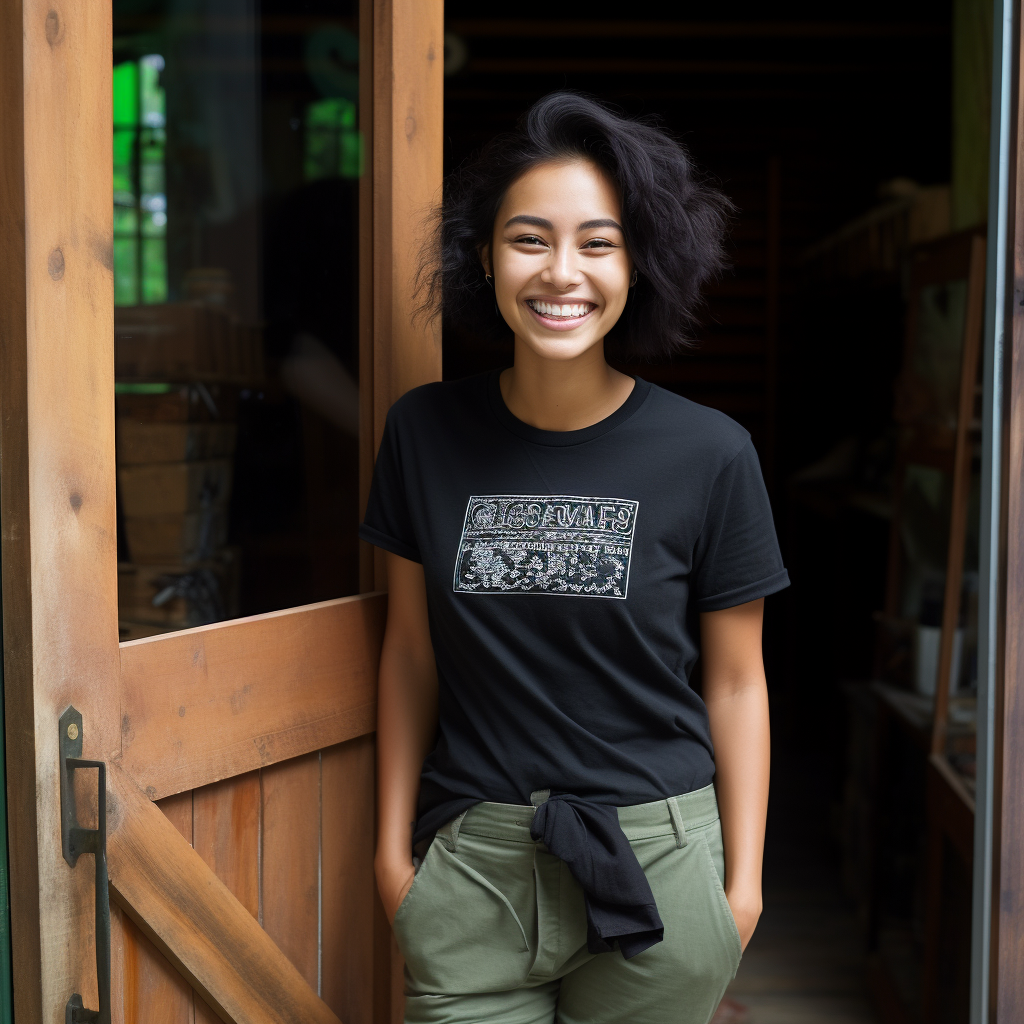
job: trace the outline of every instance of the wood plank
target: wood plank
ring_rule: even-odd
[[[239,902],[255,919],[259,920],[260,900],[259,876],[261,809],[260,777],[258,772],[251,772],[193,791],[193,845],[197,853]]]
[[[322,752],[321,779],[322,805],[322,997],[345,1024],[373,1024],[373,943],[367,939],[373,935],[375,894],[373,859],[374,853],[375,742],[371,736],[358,738]]]
[[[211,870],[255,919],[260,920],[260,884],[261,782],[259,773],[255,771],[193,791],[193,846]],[[195,998],[195,1019],[198,1024],[215,1024],[218,1015],[198,992]]]
[[[118,906],[115,904],[110,906],[111,931],[111,1024],[125,1024],[125,991],[126,987],[124,967],[125,951],[125,927],[129,923]]]
[[[375,721],[377,668],[385,615],[386,597],[371,593],[125,643],[121,647],[122,766],[154,800],[317,750],[372,731]]]
[[[263,929],[248,908],[239,901],[167,819],[116,763],[110,765],[109,781],[113,809],[108,847],[112,897],[168,958],[223,1021],[233,1024],[339,1024],[338,1018],[315,993]]]
[[[194,1020],[193,993],[191,987],[167,959],[129,919],[119,914],[123,919],[124,936],[123,977],[124,1021],[128,1024],[191,1024]],[[192,793],[188,792],[168,798],[158,804],[161,811],[190,845],[192,838]]]
[[[388,409],[398,397],[417,385],[441,379],[441,324],[414,318],[418,302],[416,283],[420,247],[430,228],[429,212],[440,200],[443,163],[443,0],[377,0],[373,6],[373,173],[374,177],[373,246],[373,452],[378,449]],[[376,548],[374,559],[374,585],[381,590],[386,584],[382,553]]]
[[[111,11],[109,3],[22,1],[0,5],[0,469],[0,502],[4,635],[9,851],[15,1017],[24,1024],[62,1019],[68,995],[77,989],[90,1007],[96,1006],[92,857],[73,872],[61,857],[56,720],[72,701],[84,715],[84,757],[106,758],[119,745],[116,711],[116,571],[114,475],[112,219]]]
[[[359,216],[359,351],[359,506],[360,520],[364,515],[371,484],[377,443],[374,428],[374,287],[373,280],[375,236],[373,226],[375,178],[374,148],[372,144],[364,147],[364,171],[359,180],[358,206]],[[364,139],[374,139],[374,34],[373,0],[359,0],[359,66],[358,107],[359,129]],[[359,540],[360,573],[360,592],[374,591],[374,573],[375,549],[365,541]]]
[[[193,992],[190,985],[127,915],[122,915],[124,934],[124,1024],[190,1024],[193,1020]]]
[[[263,927],[315,992],[320,990],[319,936],[320,920],[320,853],[321,799],[320,754],[314,753],[261,770],[262,826],[261,895]]]
[[[419,251],[429,228],[428,211],[439,203],[443,168],[443,64],[444,0],[374,0],[373,6],[373,370],[373,452],[379,445],[387,412],[393,402],[411,388],[442,377],[440,321],[417,321],[413,314],[420,299],[415,288]],[[395,979],[401,975],[401,960],[394,955],[393,939],[381,912],[374,915],[375,981],[374,1020],[381,1024],[402,1020],[403,1000]],[[373,549],[372,579],[379,590],[387,586],[383,551]],[[366,564],[361,579],[370,581],[370,566]]]

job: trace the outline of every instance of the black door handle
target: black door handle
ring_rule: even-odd
[[[59,731],[62,848],[65,859],[73,869],[82,853],[94,854],[95,868],[95,917],[97,980],[99,1007],[96,1011],[85,1008],[81,994],[73,993],[66,1004],[65,1024],[111,1024],[110,914],[106,854],[106,807],[105,762],[81,759],[83,724],[82,716],[72,705],[60,717]],[[73,784],[73,771],[84,768],[96,768],[98,772],[98,826],[95,830],[78,825]]]

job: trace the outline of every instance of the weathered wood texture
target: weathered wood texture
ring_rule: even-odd
[[[423,297],[417,294],[417,269],[422,245],[430,230],[433,208],[439,203],[443,160],[443,0],[377,0],[373,5],[373,169],[374,191],[373,228],[373,453],[379,445],[387,412],[396,399],[412,388],[441,378],[440,320],[429,321],[414,314]],[[384,589],[383,559],[377,550],[374,577],[376,589]]]
[[[121,979],[111,979],[115,1001],[120,990],[123,1001],[123,1021],[127,1024],[192,1024],[194,1019],[193,994],[191,987],[166,958],[124,914],[122,918],[124,931]],[[192,839],[192,793],[175,795],[157,805],[190,846]]]
[[[373,226],[375,172],[374,145],[364,146],[364,171],[359,181],[359,300],[358,320],[359,326],[359,507],[361,519],[365,510],[372,479],[376,446],[374,426],[374,252],[375,236]],[[374,0],[359,0],[359,92],[358,111],[359,127],[364,139],[374,139]],[[374,548],[364,541],[359,541],[360,576],[360,592],[374,591]]]
[[[263,805],[262,844],[262,923],[267,932],[315,991],[319,991],[321,778],[319,752],[264,769],[261,773]]]
[[[122,766],[154,800],[311,752],[370,732],[375,728],[377,668],[387,600],[383,595],[362,595],[126,643],[121,648],[121,717],[123,737]]]
[[[376,890],[373,868],[375,807],[375,744],[372,737],[363,737],[322,752],[322,842],[322,997],[345,1024],[370,1024],[373,1019],[374,971],[373,943]]]
[[[193,791],[193,846],[208,866],[254,920],[259,921],[260,885],[261,782],[259,773],[253,771]],[[195,1019],[198,1024],[215,1024],[219,1017],[198,991],[195,996]]]
[[[1012,328],[1008,333],[1004,360],[1006,429],[1004,434],[1005,566],[1002,648],[1002,701],[997,703],[997,728],[1002,727],[997,743],[995,811],[997,825],[994,845],[998,851],[998,861],[993,873],[996,891],[993,895],[993,941],[997,975],[993,985],[997,1024],[1007,1024],[1024,1019],[1024,788],[1019,784],[1024,775],[1024,643],[1021,625],[1024,621],[1024,304],[1024,114],[1024,75],[1018,70],[1017,144],[1013,257]],[[1017,27],[1024,38],[1024,19]]]
[[[369,487],[367,459],[377,453],[388,409],[407,390],[442,377],[440,321],[415,316],[424,295],[417,291],[418,262],[440,195],[443,167],[443,64],[444,0],[372,0],[373,80],[372,345],[365,339],[361,353],[372,350],[372,373],[361,376],[361,402],[372,402],[372,417],[363,411],[363,488]],[[374,914],[375,983],[374,1016],[375,1024],[395,1024],[403,1019],[402,968],[387,922],[379,906]],[[383,551],[374,547],[372,557],[364,556],[361,568],[361,585],[383,590],[387,585]],[[367,1],[360,10],[364,14],[371,5]]]
[[[270,1020],[284,1024],[337,1024],[338,1020],[250,913],[253,901],[252,868],[245,850],[252,831],[252,812],[251,782],[222,783],[224,799],[210,798],[217,806],[209,817],[211,827],[205,841],[206,857],[188,845],[176,828],[115,763],[110,772],[112,812],[108,849],[112,896],[137,926],[171,962],[222,1020],[239,1024],[262,1024]],[[243,904],[209,866],[206,860],[214,858],[250,906]],[[255,900],[258,908],[258,873]]]
[[[56,719],[72,701],[84,713],[84,756],[106,758],[119,744],[115,707],[117,665],[113,373],[111,5],[75,0],[54,4],[40,0],[17,0],[0,5],[0,468],[7,761],[15,1014],[20,1024],[61,1019],[69,994],[79,990],[88,1006],[96,1006],[91,856],[72,871],[60,856]]]
[[[374,743],[370,735],[333,747],[160,801],[156,805],[249,915],[259,923],[307,984],[345,1024],[369,1024],[373,1018],[373,947],[375,890],[373,885]],[[141,929],[125,916],[123,978],[114,994],[123,996],[125,1024],[216,1024],[221,1018]]]

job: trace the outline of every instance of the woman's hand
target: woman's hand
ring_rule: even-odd
[[[411,859],[407,862],[387,865],[375,862],[375,872],[379,891],[388,921],[393,924],[396,913],[412,885],[415,877],[415,869]]]
[[[438,720],[436,663],[430,639],[423,566],[389,553],[387,557],[389,591],[387,620],[379,670],[377,734],[378,829],[375,871],[382,902],[389,921],[393,919],[413,881],[412,844],[422,763],[434,744]]]
[[[736,923],[740,938],[742,950],[745,950],[753,934],[762,911],[762,902],[760,892],[749,893],[735,889],[728,889],[725,894]]]

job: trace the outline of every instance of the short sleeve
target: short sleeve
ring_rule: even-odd
[[[721,471],[713,484],[702,530],[695,549],[691,591],[700,612],[718,611],[770,595],[790,585],[788,574],[783,565],[773,521],[772,513],[756,452],[748,439],[743,448]]]
[[[359,528],[360,538],[376,546],[410,560],[418,562],[422,560],[413,528],[402,461],[400,434],[394,413],[390,411],[387,417],[380,447],[378,452],[364,521]]]

